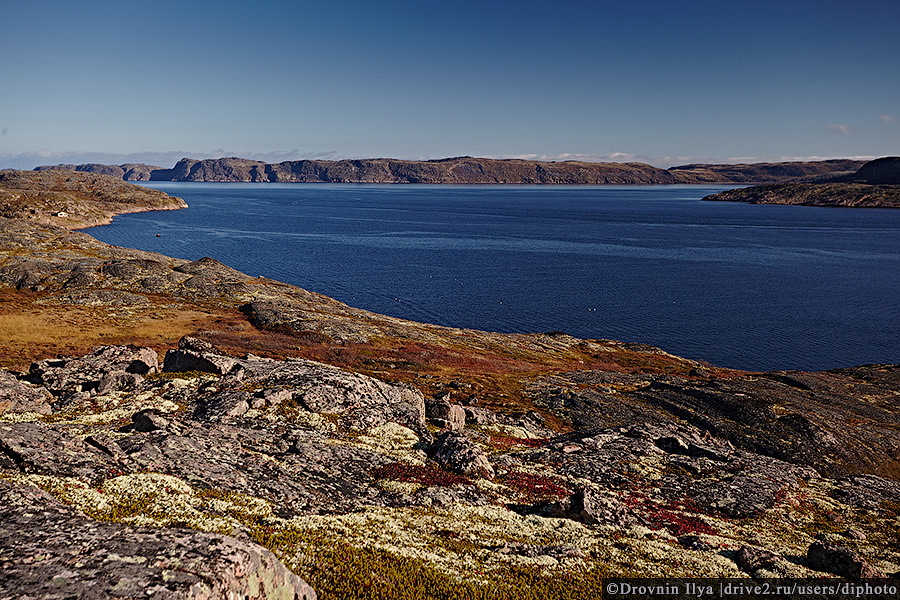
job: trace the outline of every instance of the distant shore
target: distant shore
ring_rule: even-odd
[[[201,160],[183,158],[171,169],[141,164],[106,165],[98,164],[75,165],[71,164],[40,166],[34,170],[65,169],[107,175],[130,181],[334,183],[484,184],[626,185],[633,184],[734,184],[774,183],[834,177],[852,174],[863,165],[863,161],[843,160],[725,165],[721,164],[692,164],[663,169],[642,163],[599,163],[574,161],[554,162],[513,159],[503,160],[465,156],[427,161],[409,161],[383,158],[350,160],[310,160],[288,161],[274,164],[239,158],[224,158]]]

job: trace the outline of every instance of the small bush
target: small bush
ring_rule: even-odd
[[[412,465],[398,462],[394,462],[373,469],[371,475],[376,479],[384,479],[419,484],[427,486],[451,486],[457,484],[472,484],[468,478],[448,472],[436,467]]]

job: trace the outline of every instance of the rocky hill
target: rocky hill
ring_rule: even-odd
[[[209,258],[190,261],[115,247],[56,225],[0,216],[0,365],[0,455],[0,597],[310,598],[598,598],[603,576],[900,578],[900,419],[900,366],[870,365],[824,372],[743,373],[690,361],[642,344],[577,339],[561,334],[497,334],[411,322],[363,311],[297,287],[245,275]],[[110,205],[98,192],[95,209]]]
[[[148,170],[126,169],[129,165],[62,165],[37,169],[66,167],[78,170],[121,176],[128,179],[163,181],[331,183],[502,184],[695,184],[779,182],[804,178],[850,173],[859,168],[862,162],[846,160],[728,165],[686,165],[665,170],[641,163],[546,162],[514,159],[504,160],[467,157],[457,157],[431,161],[408,161],[391,159],[329,160],[311,160],[289,161],[273,164],[239,158],[228,158],[197,160],[186,158],[181,160],[171,169],[152,168]]]
[[[816,182],[763,185],[727,191],[705,197],[704,200],[746,202],[757,204],[790,204],[814,206],[883,208],[900,208],[900,157],[885,157],[865,163],[854,173],[821,178]]]
[[[863,163],[862,161],[846,160],[828,160],[809,162],[756,163],[746,164],[720,165],[697,164],[674,167],[667,170],[681,179],[683,183],[708,183],[712,184],[725,183],[770,183],[845,175],[856,171]]]
[[[874,185],[900,185],[900,157],[885,157],[868,162],[858,169],[855,174],[850,177],[848,181],[859,183]]]
[[[35,168],[36,171],[49,170],[72,170],[90,173],[108,175],[122,179],[126,181],[150,181],[152,172],[163,170],[163,168],[158,166],[153,166],[140,163],[129,163],[118,165],[107,165],[91,163],[79,165],[69,164],[62,164],[49,166],[40,166]]]

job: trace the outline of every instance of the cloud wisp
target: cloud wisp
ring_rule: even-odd
[[[889,124],[895,124],[899,121],[896,117],[886,114],[882,114],[877,116],[878,119],[884,123]]]
[[[858,131],[854,127],[844,124],[830,124],[826,126],[827,130],[833,133],[840,135],[850,135]]]

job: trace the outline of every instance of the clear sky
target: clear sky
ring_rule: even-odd
[[[0,167],[30,168],[38,164],[135,161],[170,166],[180,157],[243,156],[273,161],[298,158],[434,158],[461,155],[557,159],[638,160],[661,166],[700,161],[722,162],[900,155],[900,0],[658,1],[375,1],[371,0],[273,1],[0,1]]]

